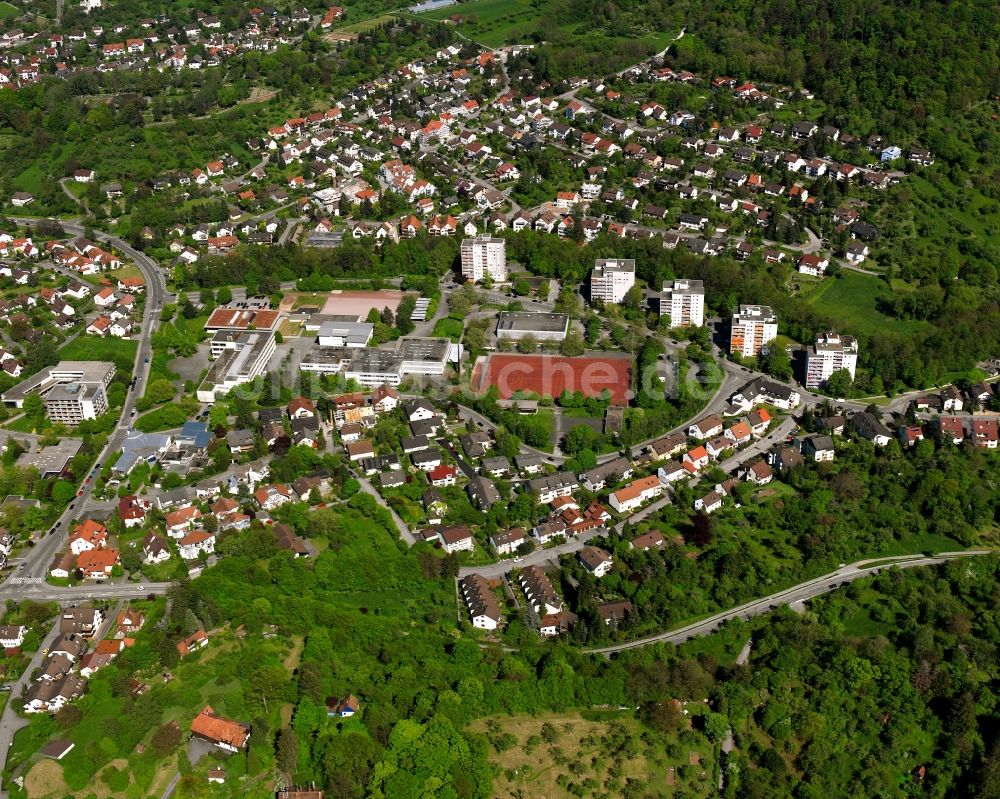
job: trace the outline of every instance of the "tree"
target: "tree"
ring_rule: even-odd
[[[36,427],[44,419],[45,413],[45,406],[41,396],[35,393],[30,393],[25,396],[23,403],[23,411],[25,416],[36,421]]]
[[[159,378],[149,383],[144,396],[156,404],[160,404],[168,402],[174,398],[175,393],[175,389],[171,381],[165,378]]]
[[[170,722],[159,727],[154,733],[151,742],[154,749],[161,756],[168,754],[180,744],[182,736],[182,732],[180,726],[175,722]],[[168,641],[168,645],[172,646]]]
[[[223,286],[216,292],[216,300],[220,305],[229,304],[232,300],[232,294],[231,289],[227,286]]]
[[[704,715],[704,730],[707,737],[714,742],[719,742],[725,737],[730,727],[729,722],[726,716],[718,712],[710,711]]]
[[[526,354],[534,353],[538,347],[538,342],[535,336],[530,334],[526,334],[519,339],[517,343],[517,348],[519,352]]]
[[[780,380],[789,380],[792,376],[792,369],[790,356],[785,348],[772,342],[768,347],[767,354],[762,353],[760,357],[761,365],[762,370],[773,377]]]
[[[826,390],[831,396],[838,397],[846,397],[850,396],[853,384],[850,372],[844,368],[833,372],[827,380],[826,385]]]
[[[70,483],[63,479],[59,479],[53,484],[52,491],[52,501],[56,506],[61,508],[65,507],[72,501],[76,494],[76,488]]]
[[[560,345],[560,353],[565,356],[570,357],[575,357],[582,356],[585,351],[585,343],[582,336],[576,331],[570,331]]]
[[[290,728],[284,728],[279,731],[277,738],[276,751],[277,762],[280,769],[289,774],[294,774],[296,768],[298,753],[297,738],[294,730]]]

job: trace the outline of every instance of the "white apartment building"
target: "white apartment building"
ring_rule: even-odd
[[[212,353],[218,353],[205,378],[197,390],[196,395],[199,402],[207,403],[214,402],[217,396],[227,393],[237,386],[252,382],[255,378],[265,373],[276,348],[275,338],[273,332],[263,330],[250,332],[217,331],[210,344]]]
[[[47,415],[52,421],[74,426],[87,419],[94,419],[108,410],[109,406],[106,391],[116,372],[114,362],[63,361],[56,365],[47,368],[14,386],[2,395],[4,403],[9,406],[19,408],[23,407],[24,398],[31,393],[37,393],[42,397]]]
[[[698,327],[704,325],[704,306],[705,294],[703,281],[699,280],[679,279],[664,285],[660,301],[660,316],[669,315],[671,320],[671,327]]]
[[[852,336],[843,336],[829,330],[820,336],[807,352],[805,385],[809,388],[816,388],[823,384],[835,371],[847,370],[853,380],[855,376],[858,353],[858,343]]]
[[[463,239],[460,250],[461,258],[461,268],[463,277],[474,282],[483,281],[487,276],[494,282],[506,282],[507,276],[505,242],[503,238],[480,237]]]
[[[635,284],[636,263],[634,259],[598,259],[591,274],[590,285],[590,295],[592,303],[600,300],[607,304],[619,304],[623,301],[626,294]]]
[[[740,305],[737,311],[732,318],[730,353],[739,353],[744,357],[755,357],[760,354],[762,348],[777,337],[777,320],[773,310],[769,306],[753,305]]]

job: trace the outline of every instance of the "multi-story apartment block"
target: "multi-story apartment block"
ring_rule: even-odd
[[[703,281],[699,280],[678,279],[664,285],[660,301],[660,315],[670,315],[672,327],[697,327],[704,325],[704,304],[705,294]]]
[[[831,331],[821,335],[807,352],[805,385],[809,388],[816,388],[823,384],[836,371],[847,370],[853,380],[855,375],[858,355],[858,343],[852,336],[843,336]]]
[[[479,282],[488,277],[495,282],[505,282],[507,278],[505,239],[480,236],[480,237],[463,239],[460,250],[461,256],[461,267],[463,277],[473,282]]]
[[[595,262],[594,269],[591,274],[590,285],[590,295],[592,303],[600,300],[607,304],[620,304],[629,290],[635,285],[636,263],[634,259],[600,259]]]
[[[2,395],[4,403],[17,408],[23,407],[25,397],[32,393],[39,394],[44,402],[46,413],[52,421],[74,426],[87,419],[94,419],[108,410],[107,389],[117,370],[113,362],[64,361],[45,369],[10,389]]]
[[[730,353],[739,353],[744,357],[757,357],[765,345],[777,337],[777,320],[773,310],[769,306],[753,305],[741,305],[733,316],[732,320]]]

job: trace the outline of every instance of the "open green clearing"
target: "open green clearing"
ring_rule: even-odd
[[[377,16],[349,24],[343,27],[337,28],[330,32],[341,34],[344,33],[363,33],[390,22],[395,17],[391,14],[383,14]]]
[[[438,320],[431,335],[441,337],[448,337],[455,343],[460,339],[464,328],[462,321],[450,318],[449,316]]]
[[[462,33],[488,46],[498,46],[505,43],[517,41],[539,30],[544,17],[543,10],[529,0],[475,0],[475,1],[433,10],[421,15],[421,17],[438,20],[446,20],[455,15],[461,16],[464,21],[459,27]]]
[[[805,300],[819,311],[843,322],[846,330],[866,335],[872,335],[879,332],[914,333],[926,329],[926,323],[914,320],[900,320],[882,313],[877,307],[877,298],[888,290],[880,278],[846,270],[840,277],[827,280]]]
[[[470,726],[471,731],[484,734],[495,745],[490,759],[501,771],[494,784],[494,797],[529,796],[556,799],[581,795],[578,791],[584,783],[593,788],[594,781],[608,791],[608,795],[619,795],[626,783],[635,792],[641,785],[644,792],[629,795],[656,797],[677,795],[708,796],[713,772],[712,761],[714,747],[704,736],[690,729],[653,737],[631,713],[614,711],[575,712],[504,716],[478,720]],[[692,705],[695,714],[703,708]]]
[[[137,350],[137,341],[129,339],[122,339],[111,337],[102,338],[88,335],[81,335],[64,346],[60,351],[61,358],[65,360],[100,361],[110,361],[115,363],[119,371],[131,374],[133,368]]]
[[[555,34],[572,35],[590,34],[595,37],[595,45],[599,42],[611,48],[625,37],[607,36],[584,28],[578,19],[567,22],[557,22],[549,4],[527,0],[475,0],[437,9],[420,14],[418,18],[443,21],[455,16],[463,18],[457,29],[464,35],[488,47],[494,47],[526,40],[539,33],[550,39]],[[654,51],[662,50],[673,37],[669,32],[651,30],[646,32],[636,31],[629,39],[637,40]]]

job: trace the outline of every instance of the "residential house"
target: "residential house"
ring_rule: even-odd
[[[439,528],[436,532],[436,536],[443,548],[447,553],[452,554],[461,551],[473,551],[474,547],[474,538],[470,528],[466,525],[455,526]]]
[[[601,578],[610,572],[613,565],[613,560],[610,553],[598,547],[588,545],[582,548],[578,553],[578,559],[583,566],[596,578]]]

